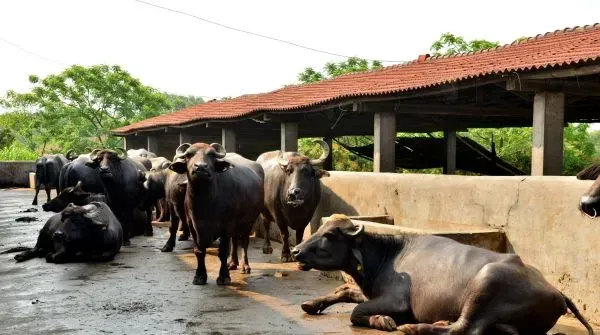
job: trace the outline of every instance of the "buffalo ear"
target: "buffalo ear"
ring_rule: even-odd
[[[219,173],[223,172],[232,167],[230,163],[223,160],[217,159],[215,163],[215,170],[218,174]]]
[[[176,159],[174,162],[169,165],[169,169],[179,174],[183,174],[187,173],[187,165],[185,160],[183,159]]]
[[[321,169],[315,168],[315,177],[318,178],[329,177],[330,175],[328,171]]]
[[[347,227],[341,228],[340,229],[346,236],[355,237],[357,237],[363,234],[365,226],[362,224],[353,225],[351,227]]]

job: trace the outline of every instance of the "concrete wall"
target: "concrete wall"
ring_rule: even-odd
[[[0,188],[5,187],[29,187],[29,172],[35,172],[35,161],[0,161]]]
[[[331,172],[331,177],[323,179],[323,197],[311,223],[311,231],[317,230],[321,217],[337,213],[352,215],[392,215],[396,225],[426,229],[465,231],[484,228],[500,228],[505,232],[509,250],[517,253],[528,263],[540,269],[550,282],[574,300],[584,315],[593,321],[600,322],[600,242],[600,219],[594,221],[581,215],[577,208],[578,200],[582,193],[592,184],[588,181],[579,181],[574,177],[478,177],[412,174]]]

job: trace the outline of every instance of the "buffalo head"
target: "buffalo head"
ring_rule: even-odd
[[[204,143],[196,143],[192,145],[188,143],[184,143],[177,148],[173,162],[169,165],[169,169],[177,173],[188,175],[188,180],[192,183],[200,182],[201,183],[210,182],[216,173],[220,173],[225,171],[232,166],[227,162],[223,160],[226,154],[225,148],[217,143],[208,144]]]
[[[356,225],[345,215],[338,214],[334,214],[308,239],[298,245],[292,250],[292,254],[299,263],[299,268],[304,271],[315,269],[325,271],[346,269],[354,264],[351,264],[353,257],[356,253],[357,239],[364,233],[364,225],[360,224]]]
[[[78,206],[71,203],[61,212],[61,220],[63,224],[61,229],[57,230],[52,237],[55,247],[55,251],[68,249],[81,250],[85,243],[89,240],[89,236],[94,234],[96,230],[105,230],[108,225],[106,218],[101,215],[101,203],[93,202],[84,206]]]
[[[584,180],[594,180],[594,182],[588,190],[584,193],[580,199],[579,205],[579,209],[586,215],[592,218],[594,218],[600,215],[600,165],[593,165],[577,173],[577,179]]]
[[[127,157],[126,153],[123,149],[119,148],[116,151],[108,149],[94,149],[90,154],[90,161],[86,162],[87,166],[97,169],[99,169],[100,175],[103,179],[112,179],[115,167],[118,166],[119,162]]]
[[[282,152],[277,159],[279,165],[286,175],[284,186],[283,188],[285,193],[283,197],[288,206],[297,207],[303,205],[306,199],[312,195],[320,188],[319,179],[326,176],[330,176],[328,172],[314,166],[322,164],[329,155],[330,149],[326,142],[318,140],[314,143],[319,143],[322,147],[323,151],[322,155],[317,159],[310,159],[299,154],[293,155],[287,154],[288,158],[284,158],[284,153]]]
[[[50,211],[58,213],[59,212],[66,208],[68,204],[72,203],[77,204],[83,204],[83,201],[91,194],[82,190],[82,182],[81,180],[73,187],[68,187],[63,190],[60,194],[49,202],[42,205],[43,211]]]

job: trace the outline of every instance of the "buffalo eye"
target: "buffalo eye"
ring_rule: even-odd
[[[336,235],[335,234],[335,233],[331,231],[328,231],[324,233],[323,236],[324,237],[329,240],[330,240],[334,239]]]

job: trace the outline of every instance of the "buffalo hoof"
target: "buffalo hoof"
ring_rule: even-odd
[[[144,232],[144,236],[153,236],[153,230],[147,230]]]
[[[263,246],[263,250],[262,248],[263,254],[272,254],[273,252],[273,248],[269,245],[267,246]]]
[[[323,311],[325,309],[322,302],[318,301],[310,300],[311,301],[306,301],[301,304],[301,306],[302,310],[311,315],[316,315]]]
[[[218,286],[219,285],[221,286],[230,285],[231,283],[231,278],[229,277],[218,277],[216,281]]]
[[[236,270],[238,267],[238,263],[230,262],[228,265],[228,269],[231,270]]]
[[[168,243],[166,244],[161,248],[161,252],[172,252],[174,248],[174,246]]]
[[[193,284],[196,285],[206,285],[207,283],[207,277],[205,276],[195,276],[193,280]]]
[[[183,234],[178,237],[178,241],[185,241],[189,240],[189,235]]]
[[[22,262],[28,259],[23,255],[22,254],[18,254],[14,256],[14,258],[16,261],[17,262]]]
[[[281,262],[283,263],[294,262],[294,261],[293,257],[289,254],[283,254],[281,257]]]
[[[397,326],[395,322],[391,317],[384,315],[374,315],[369,317],[369,326],[375,329],[387,331],[393,331],[397,329]],[[405,330],[399,329],[407,334],[412,334],[412,329],[409,328]]]
[[[243,274],[249,274],[251,273],[251,269],[249,265],[246,264],[244,265],[240,268],[240,273]]]
[[[32,203],[32,205],[37,205],[38,203],[35,199]]]
[[[122,246],[131,246],[131,242],[128,238],[127,240],[124,240],[122,244]]]

